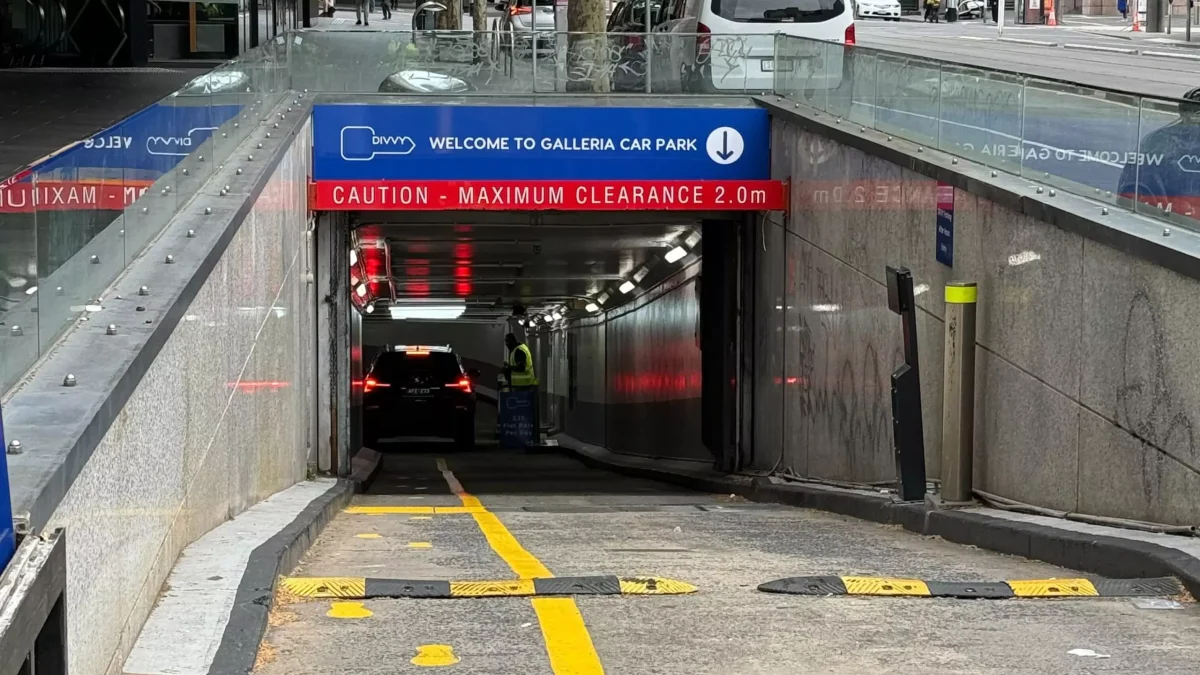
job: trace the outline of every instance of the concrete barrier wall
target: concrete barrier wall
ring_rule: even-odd
[[[773,122],[773,176],[791,179],[793,207],[787,221],[767,224],[758,271],[757,350],[755,465],[768,469],[781,456],[781,467],[805,476],[869,482],[893,480],[889,376],[901,361],[899,320],[886,308],[885,265],[908,265],[917,283],[927,466],[933,478],[939,471],[944,285],[952,279],[979,283],[975,460],[975,487],[1008,498],[1053,509],[1177,524],[1195,524],[1200,518],[1200,455],[1192,429],[1200,404],[1194,337],[1200,324],[1200,282],[1079,235],[1014,211],[960,189],[954,193],[954,268],[935,261],[935,180],[777,118]]]
[[[305,286],[306,181],[311,142],[307,128],[299,134],[181,321],[54,513],[49,526],[66,528],[68,545],[68,596],[71,673],[97,674],[118,672],[181,550],[204,533],[262,499],[306,478],[307,424],[312,410],[309,395],[314,322]]]

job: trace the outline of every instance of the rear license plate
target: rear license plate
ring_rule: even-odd
[[[793,64],[787,61],[778,63],[778,68],[774,59],[763,59],[761,62],[761,68],[763,72],[774,72],[777,70],[780,72],[789,72],[793,70]]]
[[[407,390],[407,394],[417,396],[429,395],[431,393],[431,389],[427,388],[411,388]]]

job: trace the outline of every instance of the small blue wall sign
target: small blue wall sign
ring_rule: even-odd
[[[949,267],[953,267],[954,253],[954,186],[938,182],[936,190],[936,214],[935,257],[938,262]]]

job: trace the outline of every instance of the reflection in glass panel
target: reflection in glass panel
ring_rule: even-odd
[[[912,57],[881,53],[877,61],[876,97],[875,120],[877,129],[919,143],[936,146],[939,130],[938,116],[941,93],[941,80],[940,63]]]
[[[1136,204],[1138,211],[1160,217],[1190,228],[1200,227],[1200,101],[1178,103],[1143,99],[1140,111],[1140,137],[1137,152],[1126,158],[1117,192],[1124,202]]]
[[[1095,90],[1089,88],[1027,78],[1025,87],[1022,142],[1017,150],[1021,163],[1021,175],[1067,189],[1113,200],[1126,162],[1137,154],[1140,101],[1135,96]]]
[[[942,67],[939,148],[1012,173],[1019,173],[1023,107],[1022,103],[1023,77],[946,64]]]

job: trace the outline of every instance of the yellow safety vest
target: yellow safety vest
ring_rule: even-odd
[[[538,383],[534,370],[532,354],[527,345],[522,343],[517,345],[510,353],[508,363],[510,370],[510,384],[513,386],[536,386]],[[524,370],[519,370],[520,366],[517,364],[516,355],[518,351],[522,352],[525,357],[525,366]]]

